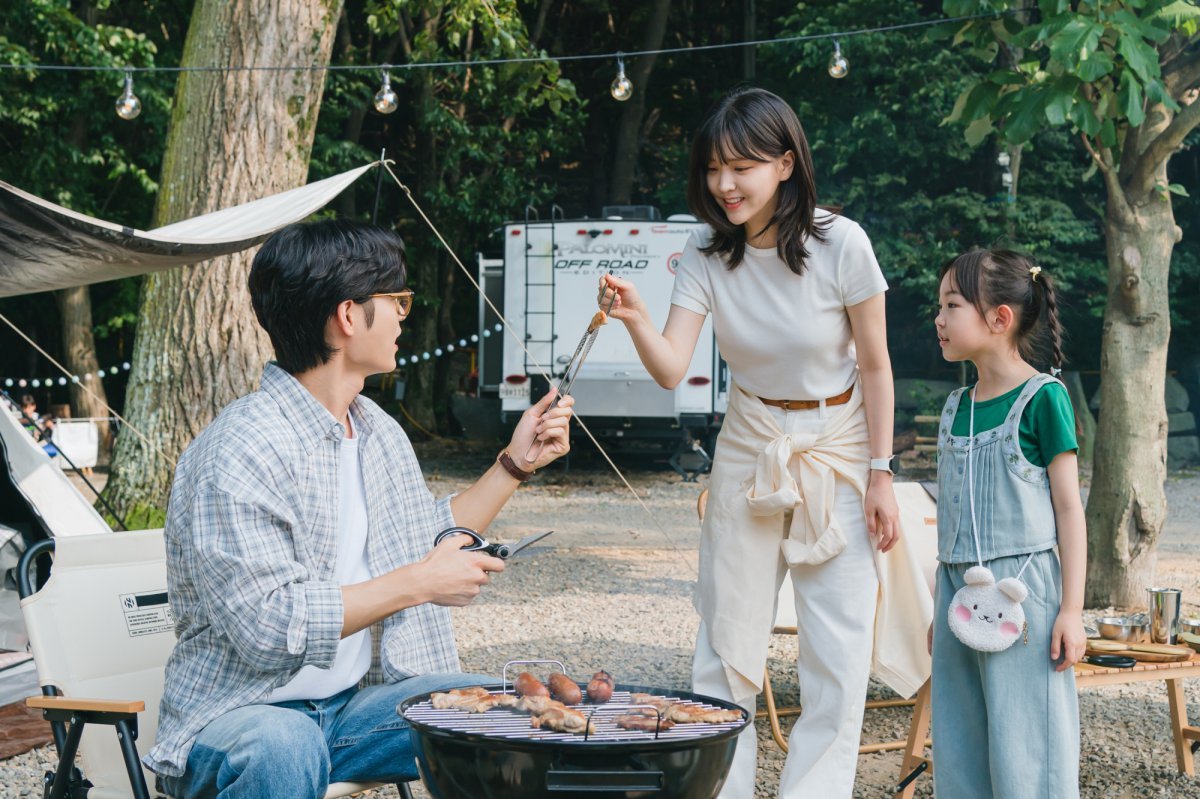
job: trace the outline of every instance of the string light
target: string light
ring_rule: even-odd
[[[116,113],[120,118],[128,121],[136,118],[140,115],[142,108],[141,102],[133,92],[133,80],[132,71],[126,70],[124,78],[124,89],[122,95],[116,100],[115,107]]]
[[[4,387],[14,387],[51,388],[56,384],[60,386],[90,382],[94,376],[90,371],[82,375],[67,375],[56,377],[48,377],[44,379],[4,378]],[[117,375],[121,371],[129,372],[131,368],[130,362],[123,362],[119,366],[115,365],[107,369],[103,368],[99,369],[95,376],[99,379]]]
[[[990,12],[946,18],[936,18],[890,25],[833,32],[701,45],[693,45],[625,52],[560,55],[543,54],[523,57],[438,61],[372,66],[357,64],[329,64],[234,66],[153,66],[145,67],[47,64],[31,63],[0,63],[0,70],[9,69],[28,71],[73,71],[106,72],[118,71],[151,73],[162,72],[285,72],[310,71],[314,72],[359,71],[385,69],[468,68],[519,63],[551,63],[588,60],[606,60],[626,55],[630,57],[686,53],[690,54],[705,51],[806,42],[915,29],[985,19],[1000,19],[1025,13],[1024,9],[1016,8],[1001,12]]]
[[[610,86],[611,97],[620,102],[628,101],[632,95],[633,89],[633,83],[626,77],[622,55],[618,53],[617,60],[618,69],[617,74]]]
[[[849,67],[849,63],[842,53],[839,42],[835,39],[834,42],[834,51],[829,61],[828,68],[828,74],[835,79],[840,79],[845,77],[848,73]]]
[[[373,103],[376,110],[382,114],[391,114],[397,110],[399,103],[397,94],[392,88],[390,82],[390,75],[386,69],[382,71],[382,83],[380,89],[374,96]]]
[[[554,63],[617,58],[618,72],[610,87],[611,96],[622,103],[632,97],[633,85],[624,72],[623,56],[651,56],[785,44],[834,39],[834,51],[827,68],[832,78],[841,79],[848,73],[849,62],[841,53],[837,37],[875,34],[987,19],[1000,19],[1022,13],[1022,8],[1013,8],[1006,11],[985,13],[834,32],[702,45],[652,49],[629,52],[558,55],[541,54],[522,57],[419,62],[375,67],[347,64],[325,64],[233,66],[150,66],[146,67],[16,63],[0,63],[0,70],[10,69],[36,72],[63,71],[105,72],[122,70],[125,74],[125,90],[116,103],[117,114],[124,120],[133,120],[141,114],[141,103],[132,90],[132,73],[235,72],[325,72],[379,70],[382,74],[381,86],[373,99],[374,108],[382,114],[392,114],[399,106],[398,97],[390,85],[389,69],[467,68],[527,63]]]

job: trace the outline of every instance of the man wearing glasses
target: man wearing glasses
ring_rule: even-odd
[[[569,450],[570,396],[549,411],[552,392],[523,416],[498,460],[465,492],[438,501],[429,493],[407,436],[396,421],[360,394],[367,376],[394,370],[402,322],[412,310],[403,243],[396,234],[375,227],[337,220],[287,226],[268,238],[254,259],[248,283],[255,312],[274,345],[277,360],[265,366],[259,390],[232,403],[189,446],[178,463],[165,526],[169,591],[178,640],[167,666],[156,744],[146,759],[173,797],[322,797],[329,782],[406,781],[418,776],[408,726],[395,709],[403,699],[428,691],[493,681],[484,675],[461,675],[447,608],[470,603],[505,562],[482,553],[461,550],[469,539],[454,535],[433,548],[435,534],[451,526],[485,530],[522,480]]]

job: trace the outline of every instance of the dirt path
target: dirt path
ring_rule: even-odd
[[[697,620],[689,599],[695,577],[697,536],[696,499],[707,478],[687,484],[671,472],[628,463],[622,468],[651,512],[649,516],[605,465],[579,459],[566,474],[554,468],[520,489],[488,534],[495,540],[514,540],[535,530],[554,529],[557,533],[498,577],[476,604],[453,613],[465,669],[498,674],[506,660],[519,657],[562,659],[572,674],[587,674],[604,667],[623,679],[687,689]],[[1168,732],[1166,695],[1160,682],[1081,691],[1083,796],[1110,799],[1200,796],[1200,782],[1177,776]],[[1159,549],[1159,582],[1184,589],[1185,613],[1200,616],[1200,474],[1173,476],[1166,486],[1170,515]],[[439,495],[463,489],[483,470],[494,453],[462,448],[425,446],[421,455],[431,487]],[[860,757],[855,797],[887,797],[898,775],[900,758],[895,752]],[[44,748],[0,764],[0,799],[24,795],[7,786],[34,787],[49,755]],[[795,638],[777,635],[772,642],[769,664],[780,704],[797,703],[794,681]],[[869,711],[864,727],[864,742],[900,738],[907,732],[907,709]],[[759,796],[772,797],[784,759],[760,720]],[[1199,712],[1200,684],[1186,688],[1194,719]],[[932,796],[931,779],[922,776],[918,796]],[[891,697],[887,688],[872,682],[871,697]]]

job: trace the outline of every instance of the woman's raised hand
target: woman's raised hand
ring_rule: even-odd
[[[646,316],[645,306],[633,282],[621,279],[610,274],[602,276],[598,296],[598,305],[601,310],[607,311],[609,317],[625,322],[633,320],[640,316]]]

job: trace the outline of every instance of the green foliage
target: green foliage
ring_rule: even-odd
[[[80,212],[141,228],[149,227],[174,80],[172,75],[136,76],[134,88],[144,107],[141,115],[134,123],[119,120],[112,106],[124,87],[122,72],[72,72],[31,70],[4,71],[0,78],[0,178],[31,193]],[[0,61],[11,64],[54,64],[122,67],[177,63],[183,39],[179,26],[186,23],[191,4],[185,0],[149,0],[136,4],[93,3],[90,10],[64,0],[25,0],[7,5],[0,37]],[[93,287],[98,336],[110,339],[99,346],[102,363],[126,355],[136,319],[138,280]],[[56,355],[59,337],[56,306],[51,294],[0,300],[0,310]],[[6,348],[3,372],[22,374],[47,366],[41,359],[26,358],[27,346]]]
[[[928,34],[857,36],[841,43],[852,69],[846,80],[830,80],[825,72],[831,49],[827,41],[812,42],[764,57],[761,71],[770,75],[787,63],[794,78],[771,87],[794,103],[808,134],[817,171],[820,201],[837,205],[867,230],[889,283],[889,343],[897,373],[931,375],[954,369],[943,361],[933,331],[940,267],[958,254],[976,247],[1013,246],[1030,253],[1062,286],[1064,319],[1074,334],[1068,344],[1069,358],[1086,368],[1097,365],[1096,334],[1106,289],[1101,216],[1104,199],[1101,184],[1082,178],[1077,149],[1062,130],[1041,131],[1022,159],[1018,202],[1007,203],[994,147],[975,147],[956,127],[939,125],[941,119],[995,98],[1000,90],[974,52],[946,46],[945,30]],[[930,18],[919,7],[874,0],[849,0],[835,5],[802,2],[785,22],[788,35],[852,28],[865,18],[878,25],[899,24]]]
[[[360,165],[385,150],[393,170],[470,270],[474,252],[486,246],[489,235],[504,221],[521,215],[527,204],[544,205],[555,193],[545,165],[552,155],[577,147],[583,105],[558,63],[551,60],[431,69],[405,68],[405,64],[539,57],[545,52],[533,44],[516,0],[422,0],[347,2],[333,58],[337,63],[396,64],[388,70],[400,107],[384,116],[370,106],[381,77],[376,70],[329,73],[311,161],[312,179]],[[401,231],[409,248],[409,282],[416,291],[418,308],[400,341],[400,357],[428,349],[475,327],[478,296],[388,174],[382,176],[380,190],[364,181],[338,203],[338,214],[374,218]],[[410,408],[423,424],[431,424],[430,403],[446,414],[447,361],[440,360],[409,369]]]
[[[1000,45],[985,60],[993,65],[992,71],[965,88],[956,107],[945,121],[966,123],[968,138],[978,144],[994,127],[1009,144],[1027,143],[1043,127],[1067,125],[1119,153],[1126,128],[1143,124],[1148,104],[1161,104],[1173,112],[1180,106],[1166,93],[1158,50],[1173,37],[1195,37],[1200,7],[1188,0],[1087,0],[1074,4],[1059,0],[1043,0],[1036,12],[1022,11],[1023,0],[945,0],[944,9],[950,15],[998,12],[1003,17],[969,21],[956,33],[953,41],[970,45],[979,54],[989,45]]]

